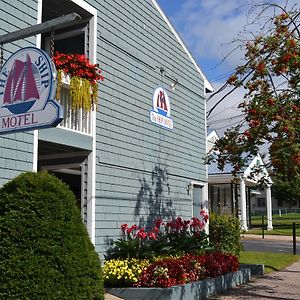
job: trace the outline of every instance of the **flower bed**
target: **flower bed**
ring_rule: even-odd
[[[121,225],[122,237],[115,241],[113,247],[108,251],[107,256],[108,259],[115,258],[141,258],[154,258],[158,255],[165,256],[175,255],[176,256],[187,253],[197,253],[208,249],[208,237],[204,230],[206,224],[208,220],[208,216],[204,211],[200,211],[200,218],[193,217],[189,220],[183,220],[180,216],[170,221],[163,222],[161,219],[155,219],[153,228],[147,229],[143,227],[139,228],[136,224],[129,226],[126,224]]]
[[[121,225],[122,236],[118,240],[114,242],[113,246],[108,253],[103,269],[103,275],[106,287],[112,287],[111,293],[124,297],[119,293],[131,293],[129,299],[160,299],[166,299],[166,293],[177,294],[179,285],[180,294],[184,289],[195,290],[209,282],[216,282],[212,279],[222,276],[230,279],[231,274],[237,274],[239,267],[239,262],[237,257],[231,254],[218,251],[214,251],[212,245],[209,244],[207,235],[203,229],[209,217],[204,212],[200,212],[200,218],[192,218],[189,220],[184,220],[179,217],[167,222],[157,219],[151,229],[140,228],[136,225],[129,226],[126,224]],[[145,298],[140,296],[136,298],[130,291],[143,291],[140,293],[151,293]],[[153,291],[162,295],[159,297],[148,291]],[[184,288],[182,285],[190,287]],[[162,289],[166,291],[161,292]]]
[[[167,288],[146,288],[142,287],[116,288],[108,288],[107,291],[108,293],[127,300],[141,300],[139,299],[148,300],[171,300],[194,299],[200,300],[203,299],[207,299],[208,297],[227,290],[249,281],[251,278],[250,269],[244,269],[232,273],[228,273],[224,275],[214,278],[210,278],[185,284],[183,285],[179,285]]]
[[[106,286],[124,286],[147,287],[160,287],[164,288],[200,280],[205,278],[216,277],[231,272],[237,271],[239,267],[238,259],[234,256],[229,254],[215,252],[201,255],[195,255],[187,254],[182,256],[176,257],[159,258],[151,263],[147,260],[139,260],[135,259],[125,260],[112,260],[106,261],[103,270],[103,274]]]

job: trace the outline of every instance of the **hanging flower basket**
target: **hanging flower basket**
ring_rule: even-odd
[[[66,75],[70,76],[70,93],[72,101],[72,109],[76,110],[82,108],[85,110],[90,110],[97,106],[98,80],[104,80],[104,78],[101,74],[101,71],[98,64],[91,64],[89,60],[85,55],[77,54],[67,54],[56,52],[55,56],[51,57],[54,63],[58,72],[57,77],[58,82],[57,87],[56,97],[59,101],[60,97],[60,92],[62,84],[62,77]]]

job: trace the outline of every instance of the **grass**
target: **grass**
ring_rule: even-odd
[[[293,234],[292,223],[296,223],[296,235],[300,237],[300,213],[291,213],[285,214],[283,213],[280,217],[278,214],[274,214],[272,217],[273,230],[269,231],[265,230],[265,235],[285,235],[292,236]],[[257,234],[261,235],[262,233],[262,217],[260,216],[252,216],[251,219],[251,225],[255,227],[244,234]],[[264,224],[266,227],[267,223],[267,219],[265,215],[264,220]]]
[[[299,260],[300,260],[300,255],[287,254],[283,253],[258,252],[248,251],[242,251],[240,255],[240,263],[251,264],[264,264],[265,266],[265,272],[268,273],[275,271],[281,270],[288,266],[289,265]]]
[[[289,213],[287,214],[283,214],[280,216],[277,214],[272,215],[272,217],[273,225],[284,226],[292,226],[293,221],[294,222],[299,225],[300,223],[300,214],[298,213]],[[262,217],[260,216],[251,216],[251,224],[256,225],[261,225],[262,223]],[[266,225],[267,221],[267,218],[268,217],[264,216],[264,222]]]
[[[276,227],[272,230],[266,230],[264,231],[264,235],[279,235],[292,236],[293,234],[292,228],[276,228]],[[262,230],[261,228],[259,229],[253,229],[246,231],[248,232],[243,232],[243,234],[253,234],[262,235]],[[299,225],[296,229],[296,236],[300,236],[300,230]]]

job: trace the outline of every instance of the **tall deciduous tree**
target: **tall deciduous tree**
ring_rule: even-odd
[[[300,53],[300,11],[296,6],[288,11],[285,7],[281,7],[276,4],[260,6],[260,14],[270,11],[273,15],[264,21],[262,33],[255,35],[253,40],[245,42],[245,64],[236,68],[235,72],[226,82],[234,89],[240,87],[245,89],[244,99],[239,106],[245,114],[245,119],[233,128],[227,130],[222,138],[216,142],[214,158],[221,170],[228,163],[233,164],[235,173],[245,166],[252,155],[256,155],[263,144],[268,144],[270,165],[278,183],[283,188],[283,182],[289,182],[289,191],[293,193],[292,198],[299,197],[299,188],[293,190],[292,186],[300,186]]]

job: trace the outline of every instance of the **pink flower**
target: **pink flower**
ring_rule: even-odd
[[[158,227],[154,227],[152,230],[152,232],[156,233],[155,234],[159,233],[159,228]]]
[[[125,232],[128,227],[128,225],[126,224],[122,224],[121,227],[122,232]]]
[[[137,225],[135,224],[133,225],[129,228],[127,228],[127,233],[128,235],[132,233],[131,232],[137,229]]]
[[[203,209],[202,211],[201,209],[200,214],[203,218],[206,223],[209,218],[209,216]]]
[[[160,228],[160,227],[163,223],[162,219],[158,218],[154,221],[156,227],[159,228]]]
[[[157,238],[156,234],[154,232],[150,232],[148,235],[150,240],[156,240]]]
[[[147,234],[144,229],[145,228],[142,228],[137,232],[136,237],[142,239],[143,240],[147,238]]]
[[[199,226],[200,220],[198,218],[194,217],[192,217],[191,220],[191,225],[190,223],[191,227],[194,227]]]

